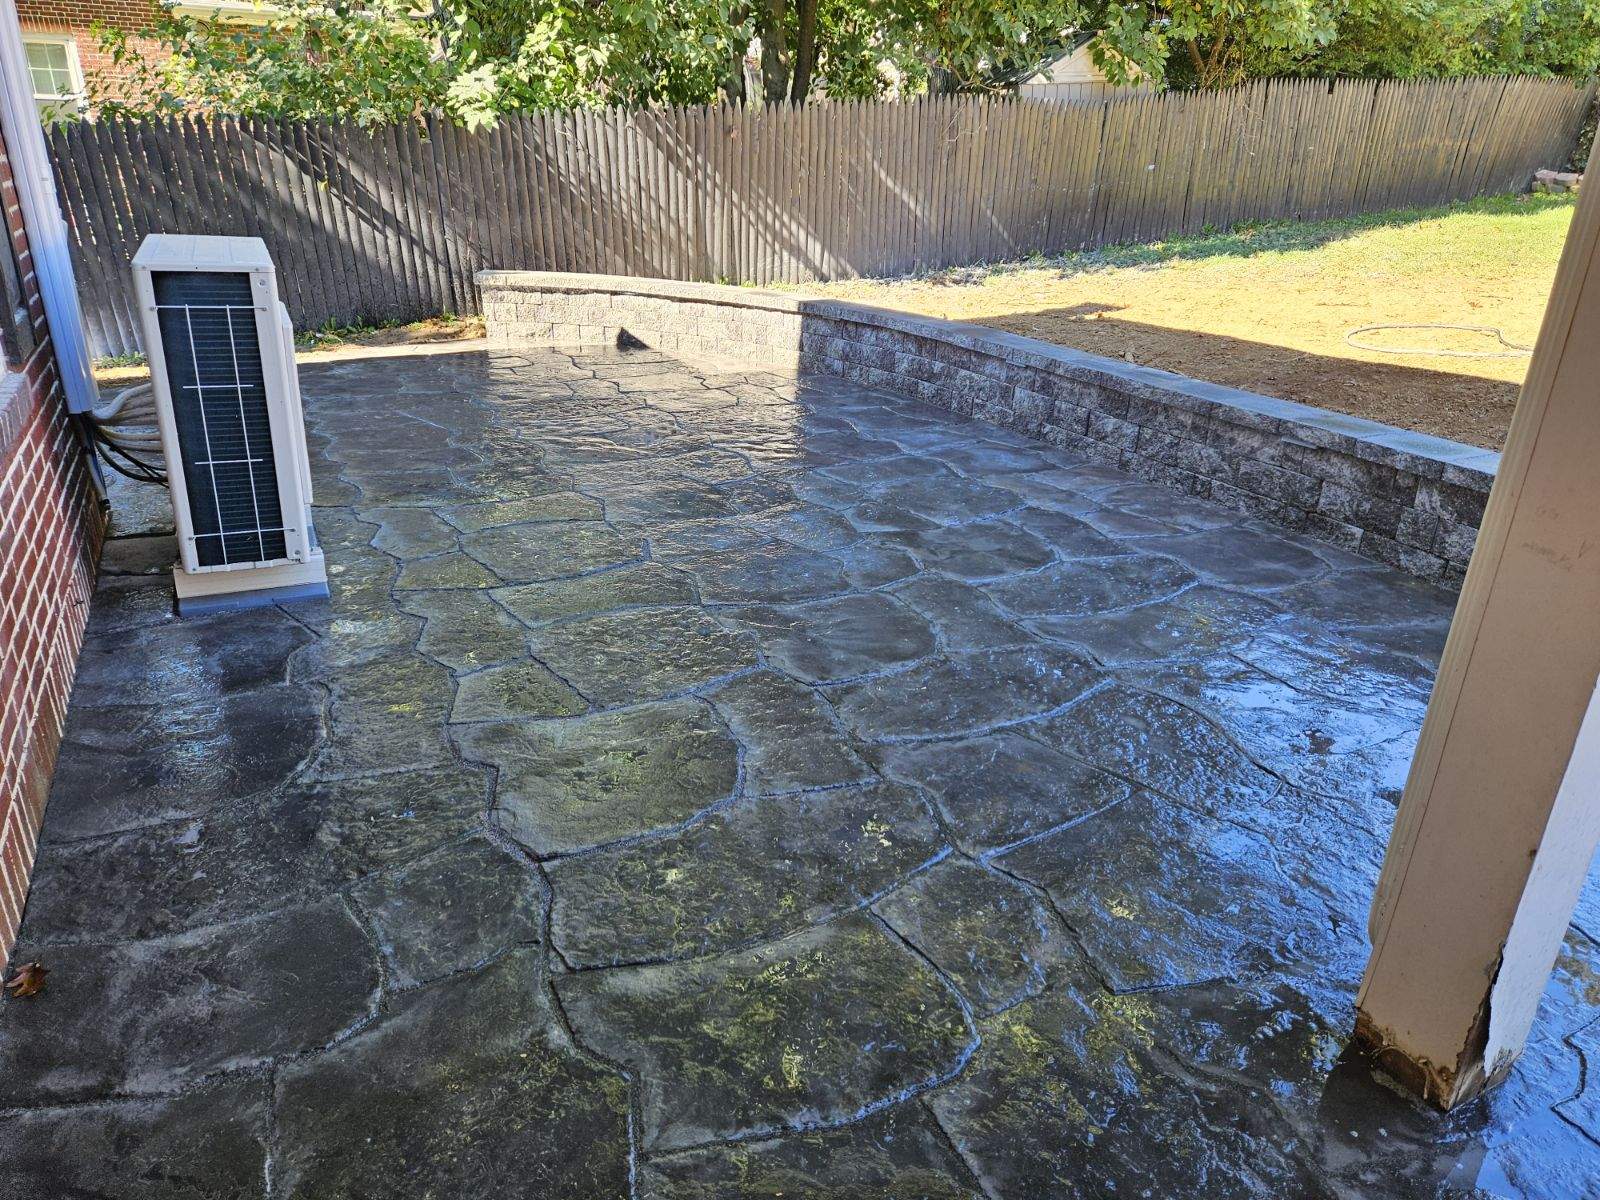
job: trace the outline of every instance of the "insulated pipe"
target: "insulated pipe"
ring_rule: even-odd
[[[108,402],[90,410],[88,415],[104,437],[114,445],[130,450],[162,450],[162,444],[157,422],[156,405],[152,385],[147,382],[123,389]]]

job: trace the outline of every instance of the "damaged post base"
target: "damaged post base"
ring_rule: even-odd
[[[1493,1072],[1485,1072],[1480,1047],[1463,1055],[1467,1062],[1448,1067],[1415,1059],[1393,1041],[1387,1032],[1377,1027],[1366,1012],[1358,1009],[1353,1041],[1374,1066],[1410,1092],[1444,1110],[1449,1110],[1467,1102],[1505,1078],[1515,1064],[1515,1057],[1503,1060]]]

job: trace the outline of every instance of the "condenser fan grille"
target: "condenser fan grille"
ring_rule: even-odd
[[[279,499],[267,395],[248,272],[155,271],[152,281],[199,566],[273,562],[287,557],[284,522]]]

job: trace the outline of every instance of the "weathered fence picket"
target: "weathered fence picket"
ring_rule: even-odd
[[[1151,94],[1077,103],[944,97],[901,104],[846,102],[755,110],[728,106],[535,113],[507,118],[494,130],[471,134],[436,117],[372,131],[328,124],[181,116],[167,121],[79,123],[50,131],[57,180],[95,352],[114,355],[138,349],[128,263],[148,232],[253,233],[265,238],[285,278],[282,291],[299,328],[476,312],[474,272],[485,267],[575,270],[768,284],[911,271],[1194,232],[1250,219],[1332,216],[1523,189],[1537,168],[1563,164],[1594,88],[1520,76],[1418,82],[1263,80],[1224,92]]]

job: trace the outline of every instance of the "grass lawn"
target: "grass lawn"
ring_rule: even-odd
[[[1390,212],[1329,221],[1259,223],[1224,233],[979,267],[958,268],[901,280],[853,280],[803,289],[889,307],[983,324],[1057,343],[1489,447],[1501,446],[1528,360],[1524,357],[1484,358],[1388,354],[1351,347],[1345,336],[1358,326],[1387,323],[1431,323],[1497,326],[1513,344],[1532,346],[1575,202],[1568,196],[1519,195],[1487,198],[1436,209]],[[1467,351],[1503,351],[1493,336],[1432,329],[1382,331],[1361,337],[1373,345]]]

